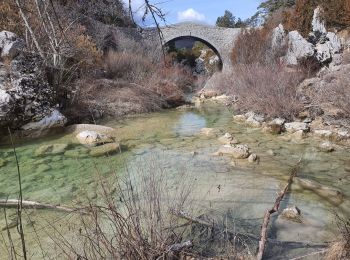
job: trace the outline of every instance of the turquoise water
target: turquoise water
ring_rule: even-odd
[[[291,169],[302,156],[303,162],[298,176],[341,190],[345,197],[344,202],[338,205],[333,204],[311,191],[301,189],[294,185],[292,193],[287,195],[281,206],[281,209],[295,205],[301,209],[304,223],[296,223],[276,218],[272,220],[271,236],[279,240],[296,241],[307,241],[316,243],[333,240],[336,230],[332,210],[348,214],[350,191],[350,173],[345,170],[350,164],[349,154],[350,148],[340,146],[334,153],[325,153],[316,149],[322,140],[311,138],[296,142],[291,141],[282,136],[275,136],[263,133],[260,129],[254,129],[232,121],[232,112],[225,108],[214,106],[208,106],[196,110],[182,111],[172,110],[139,116],[123,120],[115,121],[108,120],[100,123],[114,128],[113,136],[121,143],[121,152],[109,156],[91,157],[87,148],[77,143],[74,135],[68,134],[22,143],[16,147],[22,179],[22,186],[24,199],[56,204],[72,205],[83,204],[88,200],[98,201],[99,193],[97,183],[101,176],[112,179],[124,174],[126,168],[143,167],[152,159],[169,174],[169,179],[176,179],[178,170],[187,172],[193,182],[193,198],[199,211],[220,218],[230,212],[236,228],[259,234],[262,218],[266,209],[271,208],[279,191],[285,184]],[[205,127],[216,128],[219,136],[229,132],[242,143],[248,145],[253,153],[259,156],[261,162],[252,164],[245,160],[234,160],[228,157],[218,157],[211,155],[221,147],[216,137],[207,137],[200,134],[200,130]],[[0,155],[4,162],[0,170],[0,198],[16,198],[18,193],[18,180],[13,152],[11,147],[0,146]],[[38,148],[50,144],[65,144],[69,145],[63,151],[50,155],[37,155]],[[40,215],[48,219],[60,219],[61,214],[45,211],[30,211],[34,218]],[[249,219],[248,224],[240,225],[240,220]],[[0,217],[0,227],[5,226],[4,219]],[[300,251],[286,251],[292,256]]]

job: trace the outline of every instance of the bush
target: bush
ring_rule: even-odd
[[[273,49],[271,45],[271,31],[269,27],[259,29],[248,29],[244,30],[242,34],[240,34],[236,40],[233,48],[231,54],[231,60],[234,66],[237,64],[249,64],[258,63],[267,65],[272,64],[279,63],[280,58],[286,51],[285,47],[277,48]]]
[[[329,28],[343,29],[350,26],[350,0],[297,0],[295,8],[291,11],[285,12],[284,20],[285,28],[288,30],[298,30],[306,38],[311,30],[311,24],[314,10],[317,6],[321,6],[323,10],[323,17],[326,22],[326,26]]]
[[[349,65],[344,65],[340,71],[330,72],[321,78],[322,81],[317,84],[314,88],[312,99],[315,100],[316,105],[327,107],[327,109],[332,107],[338,109],[341,115],[340,116],[346,118],[350,118],[350,74],[350,69]]]
[[[5,30],[13,32],[19,35],[22,35],[24,27],[21,24],[22,21],[18,13],[17,9],[13,0],[2,0],[0,3],[0,30]]]
[[[296,71],[292,72],[288,71],[283,67],[276,65],[265,66],[260,64],[254,63],[256,64],[244,65],[236,65],[232,72],[226,74],[222,74],[221,79],[218,83],[217,89],[222,92],[236,97],[238,109],[245,112],[248,111],[252,111],[264,114],[270,117],[281,117],[291,119],[303,110],[303,104],[297,93],[297,87],[302,79],[301,73]]]
[[[110,51],[107,55],[105,59],[105,69],[107,73],[107,77],[111,79],[122,79],[136,83],[139,83],[147,77],[151,73],[155,71],[155,67],[148,58],[137,53],[127,52],[118,52]]]

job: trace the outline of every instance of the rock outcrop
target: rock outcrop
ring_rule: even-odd
[[[0,34],[0,126],[0,130],[9,127],[13,129],[23,128],[23,130],[35,130],[60,126],[64,125],[66,121],[65,117],[56,110],[55,92],[52,86],[49,85],[46,78],[41,58],[34,54],[24,51],[24,41],[11,32],[3,31]]]
[[[326,31],[325,23],[321,17],[321,8],[315,8],[312,23],[312,31],[306,39],[297,31],[292,31],[288,33],[287,37],[284,37],[284,30],[282,25],[280,25],[273,30],[272,45],[275,48],[288,44],[288,50],[284,60],[286,64],[291,66],[298,65],[299,62],[308,60],[312,60],[324,65],[332,64],[333,65],[337,65],[341,60],[341,52],[343,48],[341,41],[335,33]]]

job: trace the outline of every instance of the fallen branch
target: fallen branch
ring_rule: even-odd
[[[22,202],[22,206],[23,208],[42,209],[49,209],[54,210],[67,212],[71,213],[75,212],[80,213],[87,214],[87,213],[84,209],[80,208],[72,208],[64,206],[50,204],[42,203],[34,201],[27,201],[23,200]],[[10,199],[6,200],[4,199],[0,199],[0,207],[13,208],[17,208],[19,201],[20,200],[14,199]]]
[[[290,176],[286,185],[279,195],[276,199],[275,202],[273,206],[270,210],[266,210],[261,231],[261,237],[259,243],[259,248],[257,256],[257,260],[261,260],[263,257],[267,240],[267,236],[268,226],[270,219],[271,215],[277,212],[278,212],[280,204],[291,185],[293,181],[293,179],[297,174],[301,160],[302,159],[300,159],[296,166],[292,169]]]
[[[291,248],[324,248],[328,246],[328,243],[314,243],[299,241],[282,241],[274,239],[267,239],[268,242],[274,245],[281,246],[287,246]],[[198,224],[209,228],[215,228],[219,229],[220,227],[214,225],[214,223],[203,220],[197,217],[192,217],[189,213],[182,211],[170,211],[173,215],[188,221],[192,223]],[[254,241],[259,241],[259,237],[253,234],[249,233],[241,233],[237,232],[227,229],[227,227],[221,228],[224,229],[226,233],[232,235],[233,237],[237,236],[243,238],[243,237],[248,238]],[[186,223],[187,226],[190,223]]]
[[[328,250],[329,249],[325,249],[320,251],[314,252],[309,254],[294,258],[290,259],[291,260],[298,260],[303,259],[310,256],[313,256],[326,253]]]

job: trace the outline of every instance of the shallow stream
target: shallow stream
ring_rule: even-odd
[[[337,205],[311,191],[292,186],[292,192],[288,194],[281,205],[281,210],[296,205],[302,212],[303,224],[273,217],[270,237],[284,241],[300,241],[314,243],[320,243],[333,240],[337,230],[333,210],[350,216],[350,152],[350,148],[340,147],[330,154],[317,149],[322,140],[310,138],[299,141],[290,140],[284,136],[276,136],[264,133],[259,129],[252,128],[233,122],[232,112],[225,108],[211,105],[196,109],[183,111],[171,110],[134,117],[119,121],[99,122],[115,129],[114,134],[122,145],[120,153],[107,157],[90,157],[86,148],[76,143],[73,135],[60,135],[44,139],[18,144],[16,148],[22,177],[22,188],[24,199],[56,204],[75,205],[82,203],[88,198],[93,200],[98,198],[96,176],[112,174],[123,174],[126,167],[147,162],[151,157],[168,172],[170,178],[176,178],[176,173],[179,169],[188,172],[193,178],[196,201],[200,211],[218,217],[230,215],[230,221],[234,222],[235,228],[259,235],[261,222],[267,208],[271,208],[278,193],[286,183],[292,167],[302,158],[302,166],[297,176],[340,190],[346,197],[341,204]],[[250,163],[246,160],[234,160],[228,157],[217,157],[212,155],[221,146],[216,137],[200,136],[200,130],[205,127],[218,129],[219,136],[229,132],[243,144],[247,144],[252,152],[258,155],[260,159],[259,163]],[[0,146],[0,199],[18,197],[18,180],[12,147]],[[316,249],[291,248],[287,250],[270,249],[269,259],[287,259]],[[45,144],[69,144],[64,152],[46,156],[36,156],[36,149]],[[62,220],[56,213],[41,211],[31,211],[29,215],[45,214],[46,219],[54,218],[57,223]],[[1,259],[6,259],[5,249],[0,238],[0,249]],[[5,224],[4,216],[0,216],[0,230]],[[4,237],[6,231],[1,231]]]

